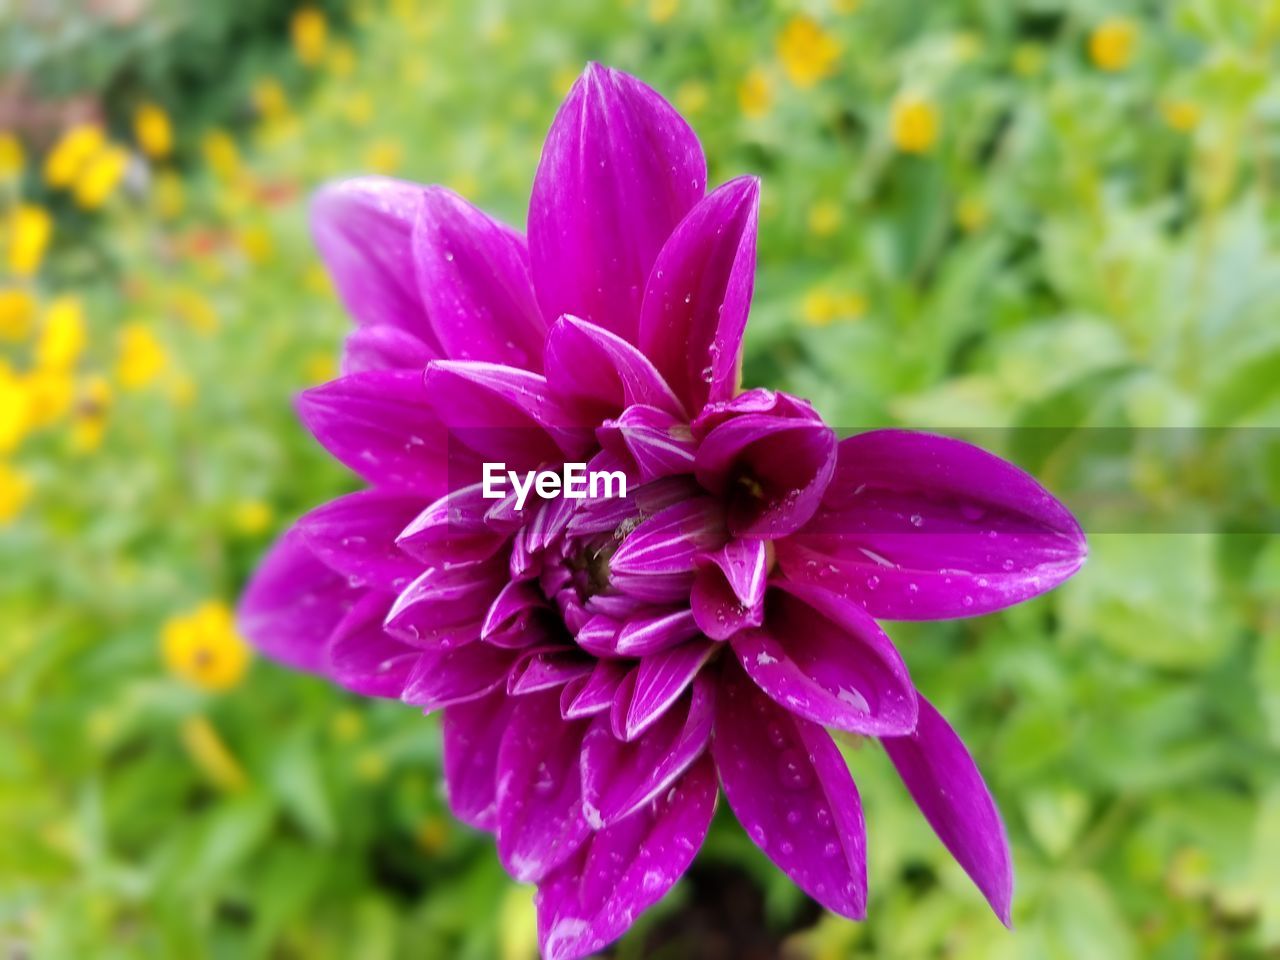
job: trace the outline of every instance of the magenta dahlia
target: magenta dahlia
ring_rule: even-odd
[[[369,485],[306,514],[270,551],[242,599],[241,628],[266,655],[359,692],[443,712],[444,774],[450,806],[464,822],[494,834],[500,859],[514,879],[535,884],[541,947],[547,958],[580,958],[617,938],[688,869],[709,828],[719,791],[758,847],[824,908],[855,919],[866,913],[866,837],[857,788],[828,728],[879,739],[929,824],[1007,924],[1012,890],[1011,857],[997,808],[962,740],[916,689],[897,650],[875,621],[966,617],[1003,608],[1054,587],[1082,565],[1086,542],[1072,515],[1026,473],[971,445],[934,435],[882,429],[840,440],[806,402],[779,392],[739,389],[741,347],[753,288],[759,181],[740,177],[705,195],[706,165],[697,136],[669,104],[634,77],[590,64],[554,118],[533,184],[527,238],[444,188],[377,178],[344,181],[322,191],[314,204],[314,239],[357,326],[346,345],[343,376],[300,397],[300,417],[323,446]],[[562,497],[517,478],[572,464],[625,481],[626,496]],[[499,462],[512,480],[495,493],[487,473]]]

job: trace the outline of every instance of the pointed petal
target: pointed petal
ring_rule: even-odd
[[[675,787],[644,810],[592,836],[580,854],[543,880],[535,897],[538,914],[539,947],[546,960],[576,960],[598,951],[624,933],[641,913],[659,900],[689,867],[706,836],[715,810],[717,791],[712,763],[705,757],[686,773]]]
[[[419,658],[407,679],[401,696],[402,702],[420,707],[426,712],[476,699],[502,687],[517,653],[484,643],[474,643],[453,649],[437,648],[420,652]]]
[[[393,595],[370,592],[355,605],[334,631],[325,649],[325,672],[336,682],[347,689],[365,696],[400,698],[407,680],[423,651],[398,641],[383,630],[383,620],[393,600]]]
[[[597,421],[614,416],[636,403],[653,406],[675,417],[687,419],[684,407],[647,357],[629,342],[605,329],[570,315],[560,317],[553,325],[546,339],[546,377],[555,393],[591,410],[590,420]]]
[[[304,539],[296,530],[289,530],[274,544],[263,559],[242,595],[237,614],[238,629],[255,647],[268,657],[298,669],[315,672],[322,668],[324,647],[333,631],[364,592],[349,585],[346,580],[315,557],[306,546]]]
[[[712,639],[723,640],[748,627],[758,627],[763,621],[763,604],[769,563],[767,546],[764,540],[730,540],[721,550],[701,555],[696,559],[698,568],[690,598],[692,612],[701,631]]]
[[[724,184],[700,201],[677,227],[660,252],[645,291],[638,342],[690,410],[699,411],[708,400],[727,400],[735,393],[739,377],[742,344],[754,283],[760,181],[753,177],[743,177]]]
[[[570,857],[591,833],[582,813],[579,755],[587,721],[566,721],[559,716],[558,693],[552,691],[518,698],[501,744],[498,761],[498,812],[497,843],[500,860],[512,877],[521,882],[537,882]]]
[[[615,695],[623,679],[632,667],[621,662],[609,660],[598,660],[590,676],[577,683],[571,681],[562,692],[561,705],[562,716],[566,719],[580,719],[606,713],[613,704]]]
[[[501,690],[478,699],[444,708],[442,725],[444,783],[450,808],[459,819],[477,829],[493,832],[497,824],[497,768],[500,743],[508,725],[515,702]]]
[[[487,513],[493,502],[483,498],[483,484],[474,484],[447,493],[430,504],[408,522],[398,534],[396,543],[402,552],[427,565],[442,566],[446,563],[464,563],[485,560],[493,556],[503,544],[505,536],[500,526],[487,522]]]
[[[642,521],[628,534],[610,560],[610,571],[614,574],[650,575],[668,573],[692,573],[695,556],[705,551],[717,549],[727,540],[721,504],[714,498],[704,496],[675,504]]]
[[[303,392],[296,402],[303,424],[334,457],[375,486],[411,491],[428,500],[441,495],[451,486],[450,467],[456,467],[455,479],[471,468],[477,473],[475,456],[460,456],[464,452],[451,442],[445,428],[430,406],[420,373],[410,370],[364,372],[341,378]]]
[[[775,539],[799,529],[818,509],[836,464],[836,438],[834,432],[820,421],[750,414],[731,419],[712,430],[699,446],[696,462],[696,477],[706,489],[728,496],[727,527],[735,536]]]
[[[634,684],[627,707],[623,739],[630,741],[657,722],[689,685],[717,647],[707,640],[695,640],[674,648],[643,657],[636,669]]]
[[[730,643],[750,678],[783,708],[821,725],[872,736],[908,734],[917,723],[917,697],[906,667],[896,649],[875,621],[855,604],[819,588],[783,582],[771,589],[767,599],[764,627],[736,634]]]
[[[397,548],[396,539],[405,524],[420,512],[423,502],[420,496],[372,490],[365,490],[338,498],[313,510],[298,521],[297,529],[314,555],[337,572],[345,576],[352,586],[371,586],[390,592],[400,591],[422,571],[422,564]]]
[[[343,351],[341,369],[343,376],[374,370],[412,369],[421,371],[436,354],[430,346],[419,337],[400,328],[383,324],[359,327],[346,338]]]
[[[1004,826],[994,801],[973,760],[960,738],[934,707],[921,697],[919,701],[919,725],[910,736],[883,738],[883,744],[918,807],[952,855],[974,881],[1003,923],[1009,927],[1013,884],[1012,861]]]
[[[712,753],[730,807],[754,843],[802,889],[828,910],[853,919],[863,918],[866,904],[866,839],[860,800],[848,768],[829,735],[820,727],[789,713],[760,692],[734,663],[727,662],[718,694]]]
[[[540,372],[546,325],[537,305],[531,281],[525,239],[519,232],[497,221],[451,191],[439,186],[426,186],[411,237],[419,293],[441,347],[449,358],[492,362]]]
[[[641,657],[672,648],[698,635],[699,631],[691,610],[686,607],[652,614],[629,618],[617,636],[616,654],[626,657]]]
[[[508,676],[507,687],[511,695],[520,696],[550,690],[558,690],[574,679],[588,677],[592,672],[595,661],[577,649],[558,644],[523,652]]]
[[[629,407],[616,419],[606,420],[596,432],[601,444],[623,461],[630,460],[634,465],[634,472],[643,483],[679,474],[692,474],[694,467],[696,447],[686,422],[654,407],[638,405]]]
[[[979,448],[954,439],[907,431],[885,430],[861,434],[840,443],[839,464],[820,511],[806,528],[779,545],[778,560],[789,579],[820,583],[859,602],[874,617],[905,620],[948,619],[988,613],[1028,599],[1058,585],[1082,566],[1087,552],[1084,535],[1071,513],[1028,474]]]
[[[645,732],[632,742],[622,741],[613,736],[608,717],[598,717],[586,734],[581,761],[585,815],[595,830],[617,822],[653,800],[673,783],[701,754],[710,740],[714,714],[714,685],[700,676],[693,684],[690,691]]]
[[[411,235],[425,189],[422,185],[381,177],[362,177],[329,184],[316,193],[311,206],[311,226],[313,239],[343,302],[359,324],[368,326],[387,325],[402,329],[426,343],[433,356],[441,356],[440,346],[431,330],[415,281]]]
[[[706,167],[700,144],[690,127],[661,96],[631,76],[591,63],[571,90],[552,123],[533,185],[528,228],[534,283],[545,316],[576,315],[635,343],[644,286],[662,244],[706,190]]]
[[[507,580],[503,558],[497,557],[481,563],[429,568],[398,595],[385,623],[389,633],[407,643],[424,648],[450,648],[478,641],[487,613]]]

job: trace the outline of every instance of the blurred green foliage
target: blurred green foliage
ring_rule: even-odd
[[[321,276],[305,232],[305,194],[325,178],[373,170],[447,184],[520,224],[542,139],[558,99],[587,58],[634,72],[675,101],[705,141],[713,183],[747,171],[764,177],[759,274],[745,380],[810,396],[829,421],[847,427],[986,428],[1051,486],[1090,464],[1072,436],[1087,428],[1280,427],[1280,4],[1273,0],[955,0],[947,3],[622,0],[576,5],[366,1],[330,16],[320,56],[289,45],[290,10],[271,3],[159,6],[171,43],[83,36],[76,57],[39,58],[42,82],[102,89],[114,138],[127,143],[135,97],[161,103],[175,121],[178,161],[141,162],[100,213],[57,217],[53,254],[35,278],[13,281],[41,304],[71,292],[85,303],[89,337],[70,381],[75,403],[0,456],[13,518],[0,531],[0,938],[15,957],[530,957],[530,898],[504,878],[486,840],[451,822],[438,790],[436,724],[397,704],[367,703],[260,661],[228,692],[202,693],[165,669],[164,626],[210,599],[231,602],[270,537],[306,509],[354,486],[293,421],[290,396],[329,375],[346,320]],[[1095,532],[1087,568],[1059,592],[1004,614],[949,624],[891,625],[917,682],[968,739],[1006,815],[1019,874],[1013,935],[1001,928],[923,823],[876,746],[848,745],[868,819],[872,897],[865,925],[829,918],[795,932],[802,897],[722,817],[702,857],[759,878],[767,923],[798,957],[1169,958],[1276,956],[1280,939],[1280,539],[1211,519],[1194,533]],[[1262,495],[1280,502],[1280,457],[1264,428],[1252,463]],[[683,886],[620,947],[619,957],[643,956],[646,931],[687,904]],[[4,197],[49,198],[35,149]],[[238,150],[210,144],[208,125],[249,117]],[[40,329],[4,345],[7,368],[29,368]],[[218,36],[217,70],[177,77],[204,57],[192,36]],[[1130,479],[1155,500],[1185,479],[1156,471]],[[149,336],[150,354],[121,338],[129,324]]]

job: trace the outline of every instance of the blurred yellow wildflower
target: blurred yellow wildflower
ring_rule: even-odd
[[[170,401],[177,407],[182,408],[189,407],[195,400],[197,393],[195,381],[190,377],[182,373],[178,373],[168,379],[167,390]]]
[[[906,93],[898,96],[892,104],[890,130],[892,140],[896,148],[904,153],[921,154],[931,151],[939,138],[940,117],[936,106],[928,99],[918,94]]]
[[[30,429],[38,429],[60,420],[71,407],[75,389],[72,375],[66,370],[50,368],[38,368],[26,374],[23,380],[27,395],[27,415]]]
[[[1110,17],[1101,22],[1090,34],[1088,45],[1089,56],[1094,65],[1102,70],[1112,72],[1123,70],[1129,66],[1133,59],[1138,41],[1138,25],[1132,20],[1125,17]]]
[[[182,214],[185,204],[184,190],[181,178],[172,170],[161,170],[155,178],[152,196],[156,210],[160,217],[166,220],[175,220]]]
[[[226,131],[215,129],[207,132],[202,139],[202,152],[206,162],[218,178],[224,181],[230,181],[238,175],[240,166],[239,153],[234,140]]]
[[[332,75],[340,79],[347,79],[353,74],[356,68],[356,59],[355,52],[349,44],[343,43],[333,44],[326,61],[327,68]]]
[[[415,838],[419,847],[427,854],[436,854],[443,850],[447,843],[449,836],[448,824],[444,818],[438,815],[430,815],[420,823],[415,833]]]
[[[5,131],[0,131],[0,181],[16,178],[22,171],[25,164],[25,153],[21,142],[15,135]]]
[[[368,749],[360,753],[355,760],[355,774],[359,780],[369,783],[377,783],[386,777],[389,768],[389,764],[384,754],[374,749]]]
[[[70,448],[78,454],[92,452],[100,446],[105,430],[112,397],[111,388],[105,377],[94,375],[84,382],[73,412],[70,436]]]
[[[25,288],[10,288],[0,289],[0,339],[14,341],[23,340],[29,335],[33,327],[38,308],[34,296]]]
[[[116,375],[122,387],[127,390],[141,389],[154,382],[167,365],[167,357],[164,347],[146,324],[135,321],[124,325],[120,332],[120,346],[116,369]]]
[[[0,461],[0,525],[9,523],[18,516],[29,500],[33,489],[33,484],[30,477]]]
[[[19,448],[30,429],[30,399],[25,383],[15,376],[1,358],[0,361],[0,454],[8,454]]]
[[[259,499],[242,499],[232,504],[230,516],[231,524],[236,533],[247,536],[256,536],[266,531],[270,526],[273,519],[273,513],[270,505]]]
[[[862,0],[831,0],[831,8],[836,14],[846,15],[854,13],[862,6]]]
[[[551,85],[552,91],[558,98],[566,95],[577,79],[580,72],[578,66],[562,65],[552,73]]]
[[[768,73],[762,68],[757,66],[750,69],[740,83],[738,89],[738,98],[740,109],[745,116],[751,119],[760,118],[769,112],[774,98],[773,85]]]
[[[197,715],[184,719],[180,729],[181,740],[188,755],[197,768],[213,783],[222,790],[232,792],[242,789],[247,783],[247,778],[242,768],[213,726],[205,717]]]
[[[289,111],[289,105],[286,93],[280,83],[273,78],[268,77],[257,80],[254,85],[251,92],[251,97],[255,108],[261,117],[269,121],[278,120],[286,116]]]
[[[267,227],[261,224],[253,224],[242,229],[237,235],[237,242],[241,251],[250,262],[256,265],[260,265],[269,261],[274,253],[274,241],[270,232]]]
[[[306,268],[303,274],[303,284],[306,290],[314,295],[332,296],[335,291],[326,269],[319,262],[311,262]]]
[[[710,93],[705,83],[695,80],[690,80],[680,85],[675,92],[675,104],[680,111],[685,114],[696,114],[704,110],[710,99]]]
[[[290,36],[295,54],[304,65],[317,66],[325,56],[328,31],[327,21],[323,12],[316,8],[307,6],[294,11],[290,24]]]
[[[384,138],[376,141],[365,151],[364,165],[374,173],[387,174],[394,173],[401,164],[403,156],[403,148],[401,143],[396,140]]]
[[[955,212],[956,221],[965,232],[973,233],[985,226],[989,219],[989,212],[985,203],[980,197],[973,195],[966,195],[961,198],[957,204]]]
[[[139,106],[134,113],[133,122],[135,137],[143,152],[153,159],[165,159],[173,150],[173,131],[169,117],[163,109],[152,103],[146,103]]]
[[[824,287],[817,287],[807,293],[802,302],[802,316],[805,322],[814,326],[825,326],[837,320],[855,320],[865,314],[867,305],[864,296],[855,292],[836,292]]]
[[[122,147],[113,144],[94,155],[76,178],[73,190],[73,196],[78,205],[87,210],[97,210],[113,193],[127,171],[130,154]]]
[[[39,269],[53,232],[53,220],[47,210],[37,205],[24,203],[16,206],[10,214],[8,228],[8,265],[11,272],[18,276],[30,276]]]
[[[98,125],[84,124],[69,128],[45,157],[44,176],[47,185],[56,188],[70,187],[84,165],[105,146],[106,140],[103,130]]]
[[[218,328],[218,315],[210,301],[195,288],[181,287],[174,290],[172,296],[173,310],[186,324],[199,333],[210,334]]]
[[[679,4],[678,0],[648,0],[647,13],[651,22],[660,25],[666,23],[672,19],[678,10]]]
[[[777,41],[778,54],[788,79],[799,88],[807,89],[834,73],[841,51],[839,41],[814,19],[804,15],[796,15],[791,18],[784,27]]]
[[[328,352],[318,352],[310,355],[304,365],[304,375],[308,383],[316,384],[328,382],[336,377],[338,372],[337,365],[332,355]]]
[[[1165,123],[1172,129],[1180,133],[1190,133],[1199,124],[1201,117],[1201,110],[1198,104],[1186,99],[1177,98],[1163,101],[1160,108]]]
[[[231,610],[220,601],[210,601],[185,614],[174,616],[165,623],[161,632],[161,645],[164,662],[173,675],[203,690],[216,692],[228,690],[239,683],[248,668],[250,657],[249,648],[236,631]]]
[[[342,743],[350,743],[359,738],[364,728],[364,722],[363,715],[357,710],[350,708],[343,708],[336,712],[333,717],[330,726],[331,732],[334,739]]]
[[[807,224],[810,233],[819,237],[828,237],[835,233],[839,227],[842,219],[842,212],[840,206],[830,199],[824,199],[816,202],[808,209]]]
[[[68,370],[75,365],[83,351],[86,341],[86,329],[82,302],[74,295],[62,295],[54,299],[45,310],[40,336],[36,344],[34,354],[37,367],[52,370]]]
[[[1039,44],[1025,42],[1017,45],[1013,53],[1012,62],[1012,69],[1017,75],[1027,78],[1039,75],[1043,71],[1046,61],[1046,55],[1044,47]]]

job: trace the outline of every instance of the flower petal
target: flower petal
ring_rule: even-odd
[[[511,876],[520,882],[537,882],[574,853],[591,832],[583,815],[579,758],[587,721],[566,721],[560,717],[558,692],[551,691],[519,698],[500,746],[498,762],[498,811],[497,844],[500,860]]]
[[[965,617],[999,610],[1053,588],[1080,568],[1087,552],[1084,535],[1070,512],[1029,475],[999,458],[965,442],[927,434],[887,430],[861,434],[840,443],[838,468],[819,512],[806,528],[778,545],[778,561],[789,579],[817,583],[857,601],[874,617],[913,620]]]
[[[343,377],[301,393],[296,404],[304,425],[334,457],[375,486],[411,491],[428,500],[439,496],[458,483],[451,483],[451,467],[457,470],[453,479],[468,469],[479,473],[475,458],[452,443],[445,428],[429,404],[421,373],[410,370],[371,371]]]
[[[489,559],[499,550],[505,539],[501,526],[488,521],[487,514],[493,502],[483,498],[483,484],[474,484],[446,493],[426,507],[399,531],[396,543],[400,550],[424,564],[442,566],[446,563],[465,563]]]
[[[304,538],[295,530],[289,530],[269,549],[242,595],[237,614],[239,630],[262,654],[297,669],[315,672],[322,670],[324,645],[334,630],[364,593],[348,584],[345,578],[320,561],[307,547]]]
[[[486,562],[429,568],[400,593],[386,619],[386,630],[404,642],[424,648],[450,648],[478,641],[489,610],[507,580],[505,558],[498,556]]]
[[[434,358],[443,354],[431,329],[415,280],[411,235],[426,189],[421,185],[383,177],[360,177],[326,185],[313,198],[311,210],[312,237],[344,304],[359,324],[367,326],[389,325],[405,331],[425,343]]]
[[[754,843],[802,889],[830,911],[858,920],[866,914],[866,838],[860,800],[848,767],[828,734],[820,726],[790,714],[761,693],[736,665],[727,661],[718,695],[712,751],[728,803]]]
[[[686,607],[643,616],[634,616],[628,619],[618,634],[615,649],[618,656],[631,657],[641,657],[674,647],[698,635],[699,631],[691,610]]]
[[[537,306],[531,280],[525,239],[519,232],[491,218],[458,195],[440,186],[426,186],[411,237],[419,294],[443,351],[449,358],[499,363],[540,372],[546,325]]]
[[[545,316],[575,315],[635,342],[644,287],[660,248],[683,217],[703,195],[706,183],[706,164],[699,142],[687,124],[661,96],[631,76],[591,63],[576,82],[552,123],[533,184],[528,225],[534,284]]]
[[[590,676],[580,681],[572,681],[562,690],[561,705],[562,716],[566,719],[580,719],[606,713],[611,707],[620,684],[631,668],[626,664],[613,660],[598,660]]]
[[[444,783],[450,808],[459,819],[477,829],[493,832],[497,824],[497,772],[499,748],[516,702],[501,690],[476,700],[452,705],[444,709],[442,725]]]
[[[854,603],[816,587],[782,582],[771,589],[767,598],[764,626],[736,634],[730,643],[750,678],[781,707],[821,725],[872,736],[908,734],[917,723],[917,697],[906,667],[896,649],[874,620]]]
[[[709,743],[714,717],[714,687],[710,681],[698,678],[684,697],[638,738],[631,742],[621,741],[613,735],[609,718],[601,716],[594,721],[584,740],[581,763],[585,814],[594,829],[600,829],[626,817],[654,799],[683,773],[697,758]]]
[[[642,658],[635,671],[635,680],[627,702],[622,738],[630,742],[659,720],[690,684],[717,647],[707,640],[696,640]]]
[[[423,651],[405,683],[401,696],[402,702],[420,707],[426,712],[477,699],[502,686],[517,653],[485,643],[473,643],[453,649],[437,648]]]
[[[635,405],[629,407],[615,419],[606,420],[595,432],[603,447],[624,462],[628,460],[634,465],[634,472],[643,484],[665,477],[693,473],[696,448],[686,422],[663,410],[651,406]]]
[[[1013,885],[1012,861],[1004,826],[994,801],[973,760],[960,738],[931,704],[919,698],[919,724],[909,736],[883,738],[883,744],[918,807],[952,855],[974,881],[1004,924],[1009,926]]]
[[[836,465],[836,438],[834,432],[819,420],[785,418],[749,413],[724,422],[709,433],[698,448],[695,473],[704,488],[727,496],[727,526],[734,536],[774,539],[797,530],[816,513]]]
[[[720,547],[727,539],[721,505],[715,498],[703,496],[674,504],[643,520],[628,534],[610,560],[610,574],[650,575],[692,573],[695,559],[699,553]]]
[[[742,177],[722,185],[695,205],[664,245],[648,278],[641,315],[639,345],[691,410],[699,411],[707,401],[728,400],[737,389],[742,345],[753,288],[756,262],[756,240],[760,186],[756,177]]]
[[[598,421],[618,414],[626,408],[638,403],[653,406],[687,421],[687,415],[680,401],[647,357],[631,343],[608,330],[570,315],[564,315],[553,324],[546,340],[545,366],[547,379],[555,393],[589,409],[591,421]]]
[[[713,764],[704,755],[669,792],[642,811],[591,836],[579,854],[540,883],[535,899],[538,915],[539,947],[545,960],[575,960],[597,952],[624,933],[644,910],[656,903],[687,870],[706,837],[714,813],[717,794]]]
[[[400,698],[406,682],[422,653],[420,649],[405,644],[388,635],[383,628],[383,620],[394,598],[389,594],[370,592],[360,600],[336,627],[325,648],[325,672],[336,682],[347,689],[365,696]]]
[[[345,339],[341,369],[343,376],[373,370],[410,369],[422,370],[435,355],[433,349],[419,337],[400,328],[383,324],[359,327]]]
[[[769,561],[767,543],[762,540],[732,540],[719,550],[703,554],[696,559],[697,569],[690,599],[692,612],[701,631],[713,640],[725,640],[743,628],[760,626],[763,621],[763,606]]]
[[[297,528],[314,555],[337,572],[344,575],[352,586],[368,585],[392,592],[401,590],[422,571],[422,564],[399,549],[396,544],[397,537],[406,523],[421,512],[423,500],[420,496],[373,490],[365,490],[341,497],[313,510],[298,521]]]

